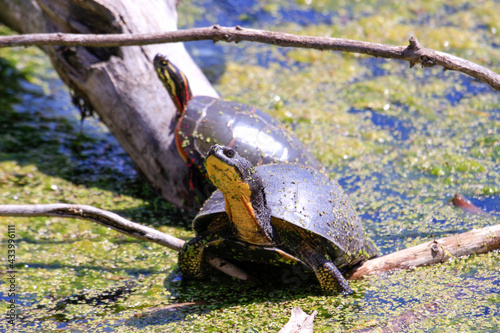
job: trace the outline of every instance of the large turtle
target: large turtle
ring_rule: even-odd
[[[246,259],[265,262],[270,257],[262,256],[266,251],[285,260],[301,261],[313,269],[324,293],[330,294],[339,291],[346,294],[353,292],[339,270],[355,265],[376,255],[375,245],[365,236],[360,220],[349,198],[335,181],[307,166],[295,164],[273,164],[254,167],[251,163],[229,147],[214,145],[210,150],[206,158],[206,168],[209,178],[218,189],[207,201],[192,223],[197,236],[185,244],[179,254],[179,266],[184,275],[197,278],[203,277],[205,272],[204,250],[237,243],[240,248],[247,248],[250,255],[254,253],[263,257]],[[228,250],[225,257],[230,260],[236,255]]]
[[[193,96],[186,76],[163,55],[157,54],[154,60],[154,65],[159,78],[163,83],[170,95],[178,111],[178,121],[175,132],[178,151],[185,161],[190,165],[196,166],[201,172],[205,174],[204,159],[211,146],[215,144],[220,144],[231,147],[255,165],[268,164],[276,161],[293,162],[309,165],[317,169],[321,168],[320,164],[308,151],[295,135],[291,133],[276,120],[264,112],[254,107],[243,104],[206,96]]]

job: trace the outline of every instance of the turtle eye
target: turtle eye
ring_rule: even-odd
[[[226,157],[231,158],[235,156],[235,151],[231,149],[226,149],[225,151],[224,149],[224,154]]]

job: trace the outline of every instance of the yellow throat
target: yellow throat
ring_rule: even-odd
[[[252,192],[249,184],[242,180],[235,168],[228,165],[223,162],[215,156],[210,155],[206,160],[206,169],[210,179],[215,186],[224,194],[225,202],[225,210],[233,224],[238,237],[242,240],[255,245],[270,245],[274,243],[265,233],[256,217],[251,201]]]

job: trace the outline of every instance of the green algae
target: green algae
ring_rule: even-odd
[[[363,56],[243,43],[217,46],[225,55],[225,70],[215,86],[224,98],[255,105],[281,120],[299,136],[346,189],[364,219],[365,228],[383,254],[448,235],[499,223],[498,204],[500,170],[499,95],[483,84],[437,68],[409,69],[407,63]],[[322,297],[319,287],[304,276],[278,276],[277,281],[290,281],[294,283],[240,282],[215,273],[210,281],[179,281],[176,253],[155,244],[135,240],[90,222],[69,219],[0,217],[0,228],[16,225],[21,317],[17,323],[35,331],[69,330],[76,331],[262,332],[277,331],[286,323],[293,307],[298,306],[308,313],[317,310],[316,332],[339,332],[370,328],[381,328],[410,311],[422,311],[421,319],[408,325],[405,331],[471,331],[494,332],[500,327],[499,252],[458,259],[446,263],[350,283],[356,294],[349,297]],[[156,197],[127,164],[123,153],[111,153],[119,148],[104,137],[106,130],[90,118],[81,129],[77,112],[54,86],[55,77],[46,58],[35,49],[0,49],[0,202],[28,204],[62,202],[95,205],[187,240],[194,234],[184,227],[191,219]],[[357,39],[405,46],[410,35],[415,35],[423,45],[464,57],[499,72],[497,2],[433,1],[394,3],[377,0],[358,2],[316,0],[296,2],[299,7],[331,12],[332,24],[262,23],[257,19],[260,12],[282,15],[279,10],[293,7],[291,3],[255,1],[240,20],[246,25],[294,33]],[[216,11],[205,11],[200,2],[180,2],[180,23],[187,28],[206,14],[209,22],[217,23]],[[490,215],[480,216],[462,212],[448,203],[457,192],[489,207]],[[109,158],[124,168],[96,163]],[[109,145],[109,155],[92,147]],[[0,232],[1,245],[4,249],[6,232]],[[115,295],[105,300],[101,295]],[[1,331],[7,323],[0,322]]]

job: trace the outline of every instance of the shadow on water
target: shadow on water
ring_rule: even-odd
[[[125,301],[136,290],[137,282],[133,280],[128,280],[115,283],[113,287],[100,291],[85,289],[78,293],[65,297],[47,296],[51,303],[44,302],[40,302],[36,294],[24,293],[20,296],[16,296],[16,305],[23,308],[34,307],[38,310],[45,310],[44,315],[37,317],[38,321],[34,321],[29,318],[18,318],[22,327],[26,328],[30,327],[32,328],[41,327],[43,322],[52,322],[56,324],[58,331],[79,323],[83,324],[87,321],[85,312],[77,315],[68,315],[66,309],[70,307],[85,305],[89,305],[94,309],[94,313],[103,315],[110,312],[118,312],[122,309],[120,303]],[[0,300],[9,302],[11,298],[5,295],[0,292]]]
[[[143,315],[123,321],[119,324],[139,328],[143,328],[152,325],[160,325],[184,321],[187,316],[214,313],[235,306],[258,306],[262,304],[296,300],[313,295],[321,296],[322,292],[312,271],[303,268],[297,265],[291,266],[276,267],[272,268],[255,264],[240,264],[246,271],[251,272],[253,277],[257,277],[250,281],[236,281],[217,271],[212,271],[206,280],[181,280],[179,271],[172,272],[164,282],[164,287],[171,292],[172,296],[176,298],[176,303],[169,306],[149,309],[143,312]],[[342,296],[331,296],[337,298],[336,305],[343,307]],[[358,299],[363,298],[364,292],[362,291],[351,296]],[[266,294],[265,300],[261,297]]]

